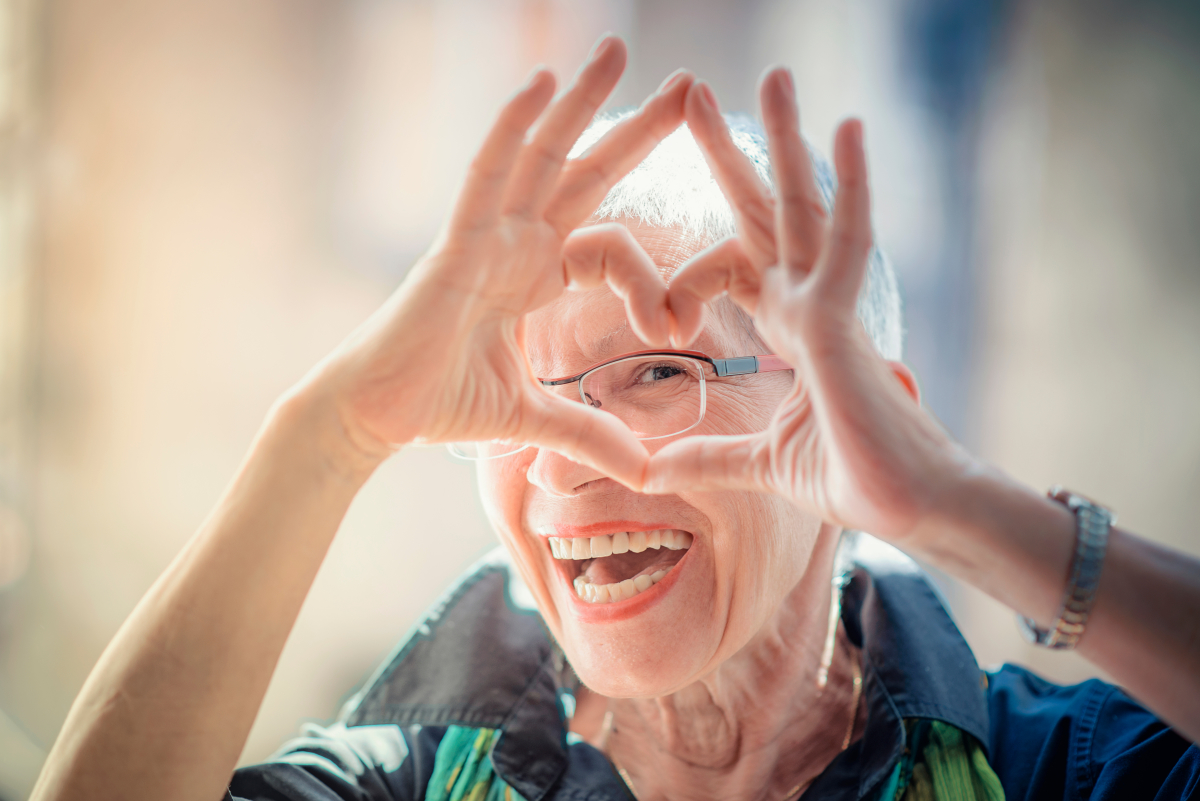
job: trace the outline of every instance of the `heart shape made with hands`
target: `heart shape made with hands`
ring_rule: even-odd
[[[617,82],[626,61],[623,42],[611,36],[601,41],[568,89],[556,99],[551,73],[539,69],[502,110],[474,160],[443,235],[385,308],[347,345],[353,376],[347,420],[365,439],[391,447],[401,443],[512,440],[555,451],[637,491],[747,489],[784,494],[829,521],[879,532],[903,526],[922,498],[914,478],[941,466],[946,436],[914,404],[857,319],[856,303],[872,245],[869,195],[860,124],[853,120],[840,126],[833,153],[840,186],[831,216],[822,202],[803,140],[791,77],[784,69],[769,72],[759,91],[777,190],[772,192],[734,143],[710,89],[681,70],[579,158],[567,160],[570,150]],[[705,308],[725,293],[754,316],[756,329],[773,353],[795,368],[796,380],[766,430],[735,436],[686,435],[651,453],[619,418],[548,391],[535,380],[526,348],[526,315],[554,301],[569,287],[586,288],[607,284],[622,301],[633,332],[650,347],[686,347],[700,331]],[[615,223],[582,227],[614,185],[686,119],[735,215],[736,235],[693,256],[665,285],[657,268],[626,227]]]

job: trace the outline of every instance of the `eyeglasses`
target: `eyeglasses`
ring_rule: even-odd
[[[639,440],[652,440],[676,436],[697,427],[704,418],[707,401],[707,381],[728,377],[791,370],[791,366],[775,355],[765,355],[715,359],[699,351],[649,350],[629,353],[597,364],[578,374],[558,378],[538,379],[543,386],[568,396],[575,394],[575,384],[580,400],[590,406],[615,415],[630,428]],[[511,455],[527,448],[528,444],[510,440],[492,440],[484,442],[452,443],[448,446],[453,455],[473,461],[495,459]]]

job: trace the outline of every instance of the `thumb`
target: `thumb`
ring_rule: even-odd
[[[691,436],[669,444],[650,457],[642,491],[648,494],[666,494],[681,491],[746,490],[768,491],[768,445],[761,433],[734,436]]]

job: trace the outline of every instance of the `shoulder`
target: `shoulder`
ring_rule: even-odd
[[[988,674],[989,740],[990,762],[1004,785],[1008,801],[1049,798],[1108,799],[1140,798],[1175,799],[1191,798],[1200,783],[1200,751],[1116,686],[1094,679],[1071,686],[1056,685],[1021,667],[1008,665]]]
[[[423,797],[433,767],[435,755],[445,728],[399,725],[351,726],[339,723],[327,727],[312,725],[305,726],[300,736],[287,743],[267,762],[239,769],[234,775],[227,798],[231,801],[338,801],[353,799],[406,799]]]
[[[259,801],[389,801],[423,798],[449,730],[504,731],[490,755],[496,774],[521,795],[540,798],[567,769],[561,688],[565,665],[546,631],[532,599],[504,553],[498,548],[466,572],[427,612],[342,711],[337,723],[327,727],[311,726],[267,762],[237,771],[229,797]]]

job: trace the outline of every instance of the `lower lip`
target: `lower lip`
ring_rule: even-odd
[[[623,621],[640,614],[665,596],[677,581],[679,576],[697,542],[693,537],[693,544],[679,561],[671,569],[665,577],[648,589],[628,599],[613,603],[589,603],[578,596],[571,582],[566,582],[566,590],[569,595],[575,615],[580,621],[587,623],[599,623]]]

